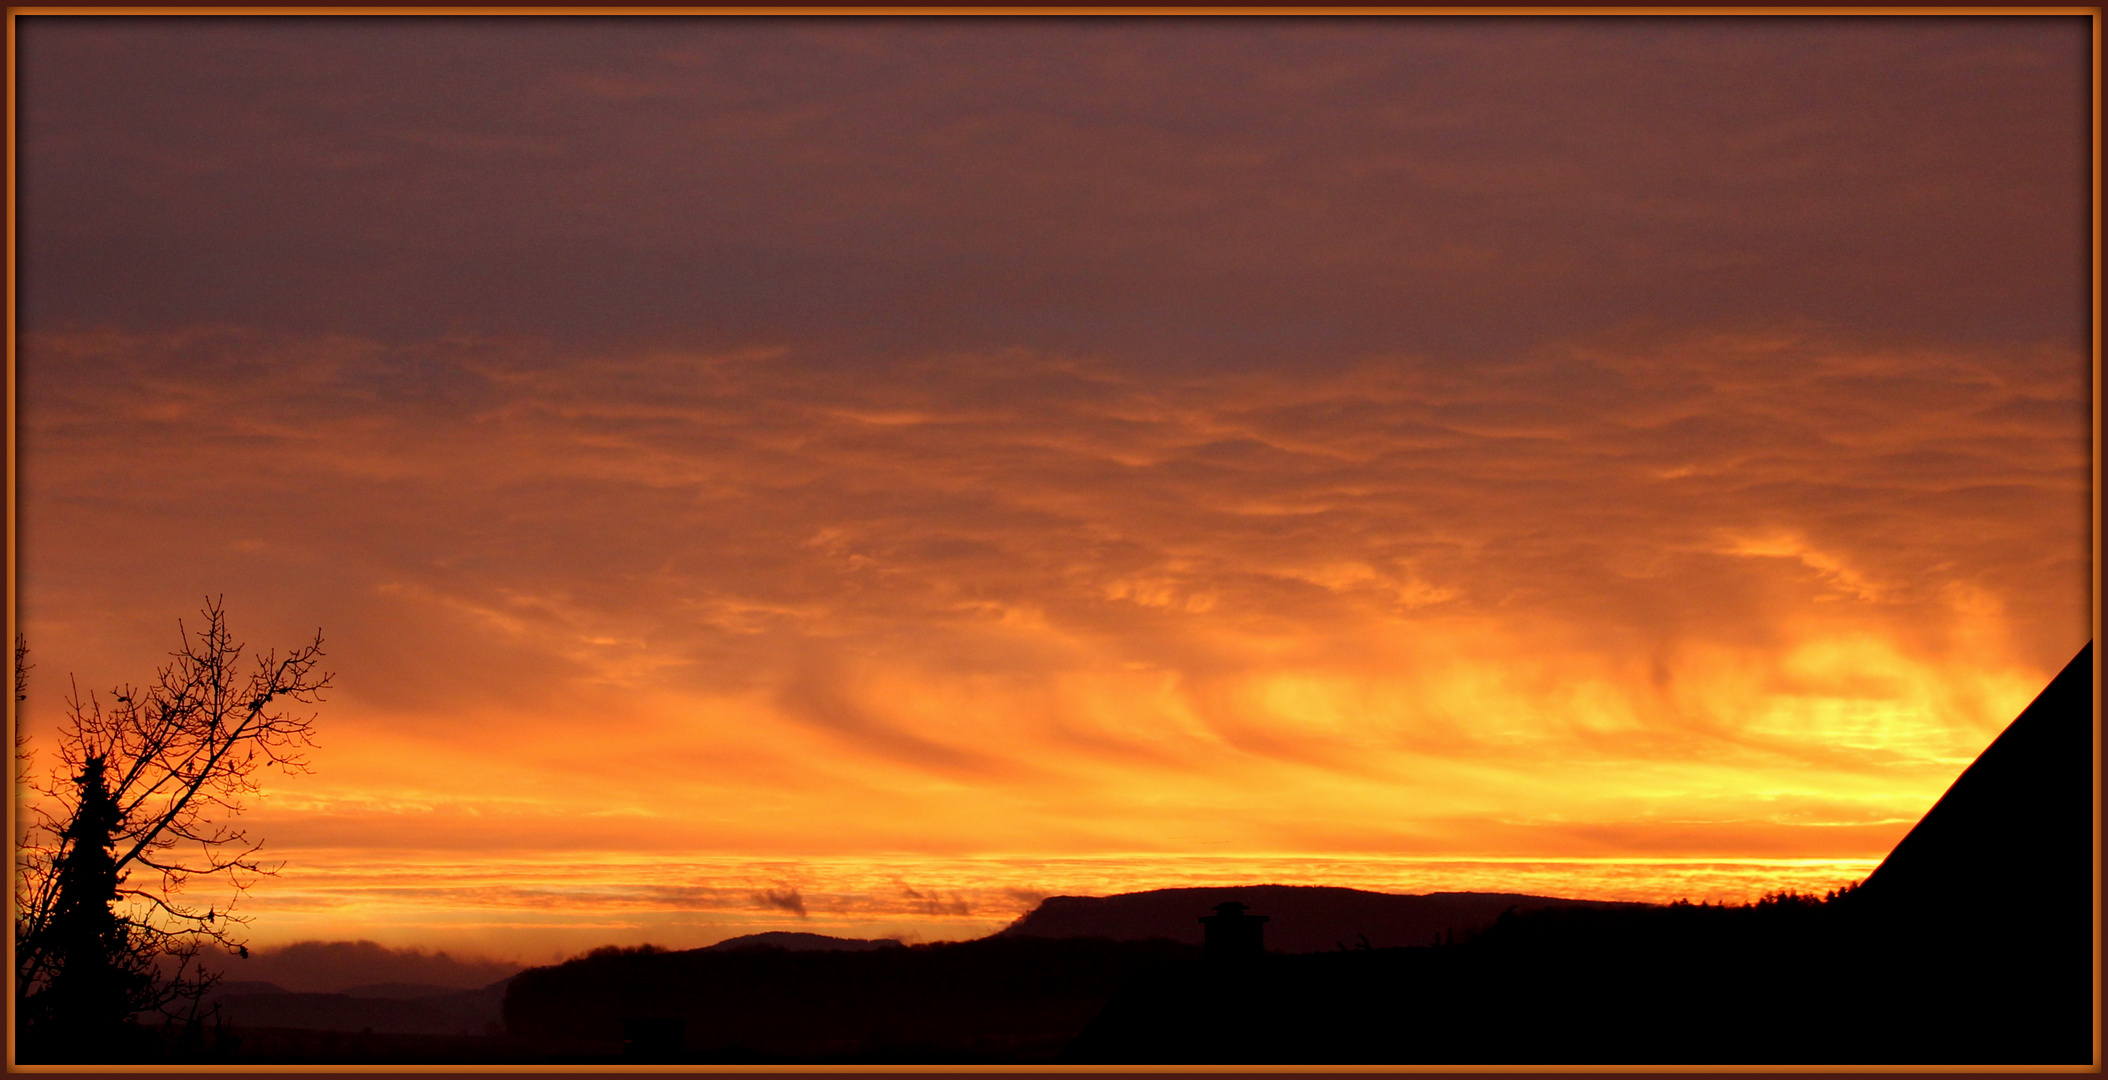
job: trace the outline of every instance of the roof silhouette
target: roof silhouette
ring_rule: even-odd
[[[2095,812],[2092,799],[2095,752],[2093,738],[2093,645],[2089,642],[2040,694],[1961,775],[1861,886],[1859,902],[1893,917],[1930,917],[1955,905],[2004,907],[2023,895],[2039,916],[2048,903],[2060,918],[2089,917],[2092,899]]]

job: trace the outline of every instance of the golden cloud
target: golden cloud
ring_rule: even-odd
[[[1212,851],[1541,858],[1877,858],[2088,636],[2084,361],[2054,349],[1897,352],[1794,331],[1584,343],[1474,366],[1387,355],[1326,375],[1147,373],[1134,366],[1017,351],[883,362],[773,350],[568,356],[532,342],[450,339],[409,347],[218,328],[160,335],[79,332],[26,339],[24,602],[39,653],[95,682],[137,675],[195,596],[221,592],[255,641],[323,626],[342,689],[324,712],[317,775],[281,784],[253,811],[259,831],[301,851],[641,851],[787,856]],[[987,903],[933,882],[925,907]]]

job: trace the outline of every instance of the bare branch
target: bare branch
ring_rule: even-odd
[[[149,980],[153,990],[135,1004],[148,1010],[187,1000],[194,1020],[200,996],[213,980],[192,963],[207,942],[247,952],[236,936],[247,919],[229,914],[224,903],[200,908],[177,899],[188,884],[210,877],[237,898],[262,877],[277,872],[257,857],[263,845],[230,822],[261,787],[256,770],[274,765],[289,773],[306,771],[315,715],[296,707],[317,705],[334,677],[321,669],[322,635],[282,655],[273,650],[250,656],[228,629],[221,598],[207,597],[197,627],[178,621],[179,645],[145,689],[122,683],[110,690],[110,704],[70,683],[52,772],[40,779],[28,777],[18,738],[18,782],[42,797],[29,806],[31,822],[17,852],[17,1008],[63,973],[67,960],[49,939],[54,920],[67,906],[63,868],[90,853],[74,835],[94,835],[106,853],[95,856],[115,891],[110,910],[130,945],[111,962],[137,974],[157,955],[174,959],[174,975]],[[117,819],[104,831],[75,829],[91,786],[101,811]],[[26,646],[18,636],[16,656],[17,697],[26,693]]]

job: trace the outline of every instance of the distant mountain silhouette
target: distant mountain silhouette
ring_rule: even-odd
[[[853,939],[801,932],[770,931],[731,938],[706,947],[704,951],[728,951],[746,949],[779,949],[789,951],[865,951],[876,949],[901,947],[901,942],[891,939]]]
[[[208,998],[235,995],[276,994],[292,992],[286,988],[275,983],[266,981],[244,981],[223,979],[214,985],[209,992]]]
[[[1222,902],[1241,902],[1272,919],[1264,933],[1269,951],[1296,953],[1367,947],[1421,946],[1452,937],[1460,939],[1490,925],[1506,910],[1528,911],[1557,906],[1612,908],[1644,906],[1617,902],[1572,900],[1517,894],[1449,892],[1414,895],[1381,893],[1340,887],[1259,885],[1160,889],[1102,897],[1051,896],[997,936],[1102,937],[1123,941],[1162,938],[1195,944],[1203,941],[1203,927],[1197,919]]]
[[[440,985],[460,990],[477,989],[522,970],[523,964],[472,957],[457,957],[443,951],[430,953],[415,948],[396,949],[367,940],[330,942],[312,940],[250,950],[247,956],[214,948],[199,957],[200,964],[232,981],[267,981],[296,992],[335,993],[351,986],[391,983]]]
[[[386,982],[349,987],[339,992],[347,996],[357,998],[384,999],[411,1001],[462,994],[461,988],[428,983]]]

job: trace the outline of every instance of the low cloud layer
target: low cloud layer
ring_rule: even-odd
[[[414,983],[469,989],[483,987],[518,972],[521,965],[478,958],[457,958],[444,951],[430,952],[415,948],[391,948],[368,940],[348,941],[307,940],[253,950],[246,958],[229,954],[210,955],[204,959],[208,970],[220,973],[225,981],[267,981],[293,992],[333,993],[356,987],[389,983]]]

